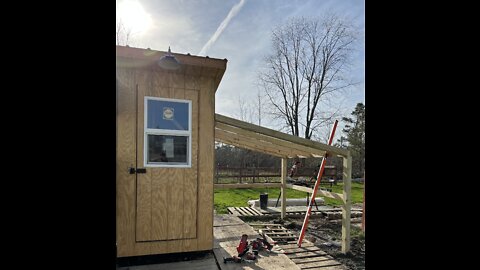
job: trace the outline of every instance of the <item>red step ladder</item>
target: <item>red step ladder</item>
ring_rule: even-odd
[[[325,156],[323,157],[321,165],[318,173],[317,178],[309,204],[304,221],[302,227],[301,231],[300,236],[297,243],[298,247],[301,247],[302,242],[305,235],[306,229],[308,227],[308,223],[311,213],[312,207],[315,201],[315,197],[319,186],[321,181],[321,178],[323,174],[326,162],[327,153]],[[335,122],[331,131],[328,142],[328,145],[331,145],[332,143],[338,122],[338,120],[335,120]]]

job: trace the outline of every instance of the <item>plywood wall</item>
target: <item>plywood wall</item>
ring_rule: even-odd
[[[213,185],[214,163],[214,120],[215,88],[218,84],[218,72],[206,73],[199,67],[188,67],[184,73],[165,72],[157,68],[117,68],[118,97],[117,106],[117,257],[205,250],[213,249]],[[160,175],[157,171],[147,169],[147,174],[137,174],[137,180],[134,174],[129,174],[127,168],[137,163],[139,167],[143,167],[143,155],[136,155],[135,150],[136,142],[139,148],[143,148],[143,118],[139,117],[139,128],[135,131],[136,107],[137,102],[139,111],[143,112],[143,95],[192,100],[192,168],[165,168]],[[142,195],[142,200],[137,200],[137,192]],[[152,222],[161,226],[151,226]]]

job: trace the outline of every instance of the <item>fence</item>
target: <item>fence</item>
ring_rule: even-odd
[[[236,183],[281,183],[281,168],[271,167],[235,167],[217,166],[215,174],[215,184]],[[318,171],[318,167],[300,167],[294,177],[304,177],[308,179],[317,175]],[[326,166],[322,179],[337,179],[337,170],[335,166]]]

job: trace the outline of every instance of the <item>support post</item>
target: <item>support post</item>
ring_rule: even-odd
[[[352,158],[349,152],[346,158],[343,158],[343,194],[342,217],[342,253],[347,253],[350,249],[350,230],[351,208],[351,182],[352,162]]]
[[[286,215],[286,189],[287,169],[287,158],[282,158],[281,165],[281,184],[282,182],[281,189],[281,217],[282,221],[285,217]]]
[[[365,185],[366,181],[365,176],[365,170],[364,173],[364,185],[363,189],[364,189],[363,196],[363,200],[362,217],[362,231],[365,235]]]

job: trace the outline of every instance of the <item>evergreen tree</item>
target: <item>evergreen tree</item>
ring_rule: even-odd
[[[352,118],[343,117],[342,121],[343,120],[346,124],[343,130],[347,136],[342,139],[347,141],[348,145],[345,147],[351,152],[352,156],[352,177],[355,178],[363,177],[365,166],[365,105],[362,103],[358,103],[354,110],[351,114],[354,117]]]

